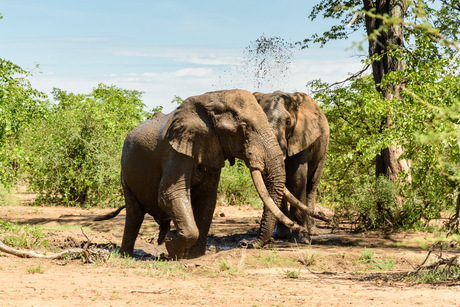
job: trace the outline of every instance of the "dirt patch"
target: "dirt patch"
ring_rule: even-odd
[[[407,270],[422,262],[427,253],[419,243],[431,235],[422,233],[369,234],[351,234],[343,230],[334,231],[324,226],[320,227],[322,234],[313,238],[313,245],[299,245],[285,241],[275,240],[263,250],[247,250],[236,247],[242,239],[250,240],[255,236],[261,214],[259,210],[246,207],[217,207],[208,241],[209,249],[206,255],[197,259],[173,262],[137,261],[114,258],[105,263],[85,264],[78,260],[58,261],[31,259],[22,259],[0,253],[0,296],[3,304],[17,306],[51,306],[74,305],[108,306],[131,305],[147,303],[156,306],[162,305],[281,306],[341,306],[345,305],[362,306],[372,304],[382,305],[459,306],[459,286],[412,285],[395,278],[388,278],[389,272],[372,264],[359,261],[364,249],[372,249],[374,258],[384,265],[387,258],[394,262],[391,274]],[[93,243],[102,246],[120,246],[124,223],[124,212],[112,220],[97,222],[92,220],[95,216],[107,213],[112,210],[53,207],[30,207],[21,202],[20,205],[0,207],[0,219],[11,223],[42,225],[51,250],[61,250],[73,247],[80,247],[87,241],[81,230],[81,226]],[[157,246],[158,227],[152,218],[147,217],[144,222],[135,248],[147,254],[157,255],[165,252],[164,246]],[[459,253],[459,249],[452,249],[450,253]]]

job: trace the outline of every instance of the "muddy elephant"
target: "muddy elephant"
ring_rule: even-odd
[[[132,255],[136,238],[146,213],[150,214],[160,226],[158,244],[165,243],[169,256],[173,258],[193,258],[204,254],[206,249],[206,241],[215,208],[220,172],[225,160],[237,158],[242,159],[250,170],[256,188],[264,204],[264,215],[281,221],[294,231],[306,232],[305,228],[298,226],[281,213],[280,207],[285,190],[285,170],[282,152],[262,109],[253,95],[249,92],[241,90],[212,92],[188,98],[174,111],[169,114],[157,113],[150,119],[140,124],[127,135],[123,147],[121,161],[121,180],[125,198],[126,220],[120,252],[125,254]],[[262,221],[260,232],[273,231],[272,226]],[[169,228],[171,220],[175,227],[174,231]]]
[[[329,127],[327,119],[315,100],[302,92],[290,93],[277,91],[273,93],[265,94],[256,92],[254,95],[267,116],[270,126],[274,133],[285,158],[286,186],[289,191],[312,211],[314,211],[317,191],[325,163],[329,139]],[[311,235],[316,233],[313,219],[292,205],[289,210],[287,202],[283,200],[282,210],[287,216],[300,225],[306,227]],[[311,241],[308,234],[296,231],[291,231],[282,224],[277,223],[273,236],[281,238],[289,238],[293,241],[303,243]],[[266,233],[260,233],[255,242],[263,244],[272,234],[273,228],[265,227]],[[265,211],[263,221],[272,227],[274,219],[269,211]]]

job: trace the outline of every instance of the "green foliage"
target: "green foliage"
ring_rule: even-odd
[[[37,248],[47,248],[49,244],[48,240],[46,240],[42,228],[36,225],[22,225],[6,222],[0,220],[0,230],[1,240],[4,244],[14,248],[32,249]]]
[[[262,208],[263,204],[259,197],[254,187],[250,173],[248,169],[242,160],[236,159],[235,163],[232,167],[227,160],[225,167],[222,170],[218,190],[218,203],[225,205],[250,205]]]
[[[44,273],[44,269],[42,268],[41,264],[36,265],[38,266],[31,267],[27,269],[27,272],[30,274],[42,274]]]
[[[396,264],[396,260],[391,258],[386,258],[382,261],[374,260],[374,267],[379,270],[388,271],[389,271],[395,268]]]
[[[54,89],[53,93],[56,104],[51,106],[45,116],[36,118],[33,128],[29,129],[24,142],[29,153],[27,178],[31,189],[40,195],[42,201],[56,201],[71,205],[81,205],[104,204],[108,202],[113,206],[119,205],[113,202],[119,200],[121,195],[120,178],[120,160],[122,146],[126,134],[148,115],[143,109],[144,105],[140,99],[142,92],[121,89],[116,87],[101,84],[88,95],[68,93],[58,89]]]
[[[15,183],[18,178],[19,172],[24,163],[25,158],[25,154],[21,145],[21,137],[25,127],[29,125],[34,118],[42,115],[47,106],[44,101],[45,95],[33,89],[27,79],[30,73],[9,61],[0,58],[0,186],[8,190]]]
[[[9,192],[1,183],[0,185],[0,206],[9,205],[9,199],[8,201],[9,196]]]
[[[369,249],[365,247],[364,248],[362,252],[360,258],[359,256],[359,261],[366,263],[372,262],[374,259],[374,251],[373,249]]]
[[[363,263],[370,264],[372,265],[373,269],[388,271],[393,269],[396,265],[396,259],[386,258],[383,260],[379,260],[374,257],[374,250],[369,248],[369,249],[365,247],[364,248],[359,258],[359,262]]]
[[[419,271],[411,274],[404,278],[407,281],[423,284],[439,284],[447,282],[458,282],[460,279],[460,266],[457,260],[451,265],[437,266]]]
[[[298,279],[300,276],[300,269],[296,270],[283,270],[284,274],[285,274],[286,278],[294,279]]]
[[[348,84],[331,88],[317,80],[309,84],[317,91],[315,98],[322,103],[322,107],[329,121],[331,129],[331,138],[326,166],[323,177],[324,194],[330,202],[336,204],[335,208],[338,216],[355,222],[359,228],[364,229],[384,227],[414,227],[435,218],[440,218],[442,213],[451,211],[454,206],[460,180],[460,149],[458,145],[460,116],[460,78],[458,74],[459,62],[452,53],[445,52],[445,45],[433,40],[432,33],[437,33],[433,31],[421,32],[413,41],[411,49],[393,51],[392,56],[404,59],[406,66],[404,70],[386,74],[380,86],[404,84],[400,99],[385,100],[380,97],[371,76],[356,77]],[[374,157],[390,144],[397,144],[406,149],[402,157],[411,161],[411,174],[399,174],[403,178],[410,178],[411,180],[392,183],[379,179],[375,181]],[[386,117],[391,118],[391,125],[381,125]],[[370,61],[380,56],[375,55]]]
[[[173,103],[174,103],[178,105],[182,104],[183,100],[180,96],[174,95],[174,97],[172,101],[170,102]]]

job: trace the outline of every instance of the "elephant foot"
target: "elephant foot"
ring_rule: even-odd
[[[175,260],[180,259],[185,257],[185,253],[186,249],[182,244],[178,244],[179,238],[176,231],[171,231],[166,234],[164,241],[169,257]]]
[[[134,254],[134,250],[132,247],[131,249],[127,248],[122,245],[119,250],[118,252],[121,256],[126,257],[130,257],[132,258]]]
[[[165,242],[166,248],[168,252],[168,255],[171,259],[176,260],[185,258],[185,251],[182,247],[178,247],[177,244],[172,243],[167,240]]]
[[[188,250],[186,253],[186,257],[187,259],[191,259],[199,257],[205,255],[206,251],[206,243],[198,242],[190,248]]]
[[[273,243],[273,238],[270,238],[268,241],[264,242],[261,240],[257,238],[251,241],[244,240],[246,239],[241,240],[238,246],[241,248],[254,249],[259,249],[263,247],[267,244],[269,243]]]
[[[312,236],[316,236],[320,235],[320,232],[318,228],[313,224],[309,225],[307,223],[307,230],[309,231],[309,235]]]
[[[310,244],[311,242],[311,238],[308,234],[296,232],[297,233],[293,233],[290,239],[290,242],[301,244]]]
[[[279,223],[277,223],[273,232],[272,237],[278,239],[287,239],[291,237],[291,233],[290,229],[283,224]]]

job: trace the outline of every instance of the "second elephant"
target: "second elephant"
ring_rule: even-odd
[[[270,125],[276,137],[285,157],[286,178],[286,187],[295,197],[303,202],[310,210],[314,211],[317,191],[325,163],[329,139],[329,126],[326,118],[316,101],[304,93],[299,92],[291,93],[277,91],[273,93],[266,94],[255,92],[254,95],[266,114]],[[294,221],[307,228],[310,234],[316,234],[313,219],[294,207],[288,208],[287,203],[283,200],[283,211]],[[294,241],[301,243],[309,242],[310,238],[306,234],[291,230],[278,223],[273,234],[276,237],[289,237]],[[263,245],[269,240],[273,230],[265,228],[265,232],[261,231],[253,244],[258,245]],[[263,220],[274,220],[269,211],[265,211]],[[273,225],[275,223],[267,223]]]

